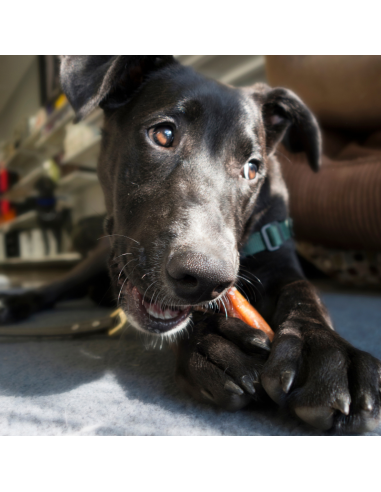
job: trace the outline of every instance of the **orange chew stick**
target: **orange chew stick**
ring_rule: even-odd
[[[227,296],[230,302],[228,306],[226,306],[227,313],[229,317],[234,317],[240,319],[250,326],[254,328],[262,330],[269,338],[271,342],[274,337],[274,333],[270,327],[267,323],[258,312],[238,291],[235,287],[228,290]]]

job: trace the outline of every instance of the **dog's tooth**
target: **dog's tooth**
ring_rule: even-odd
[[[178,316],[179,312],[177,311],[175,311],[168,309],[164,311],[165,320],[166,319],[172,319]]]
[[[146,310],[149,315],[158,319],[167,320],[176,318],[179,315],[180,311],[171,309],[161,310],[158,305],[154,304],[152,305],[144,302],[144,306]]]
[[[147,309],[147,313],[152,316],[155,317],[157,317],[157,313],[156,312],[153,308],[152,306],[147,307],[149,308],[145,308]]]

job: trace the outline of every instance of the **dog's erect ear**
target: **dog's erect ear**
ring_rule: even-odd
[[[301,152],[305,152],[311,168],[315,171],[319,171],[321,156],[321,137],[319,128],[316,119],[310,111],[305,105],[292,91],[282,88],[276,88],[272,89],[265,84],[258,84],[254,87],[256,91],[254,97],[261,106],[263,119],[266,133],[266,142],[267,150],[270,155],[275,149],[277,144],[281,141],[289,151],[294,153]]]
[[[176,63],[173,56],[161,55],[61,55],[61,66],[60,75],[62,87],[77,115],[77,121],[85,116],[98,106],[104,109],[111,109],[116,108],[126,103],[150,73],[170,63]]]

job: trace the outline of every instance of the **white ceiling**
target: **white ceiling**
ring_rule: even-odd
[[[37,55],[20,55],[16,56],[12,55],[0,55],[0,113],[1,113],[7,102],[29,68]]]

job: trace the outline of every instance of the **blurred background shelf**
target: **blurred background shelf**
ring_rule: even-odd
[[[39,138],[41,129],[39,128],[35,130],[24,140],[24,141],[22,144],[22,148],[27,150],[31,150],[35,149],[35,144],[38,139]]]
[[[199,72],[209,77],[220,81],[221,82],[238,86],[251,85],[257,82],[266,82],[265,65],[265,61],[263,56],[259,55],[176,55],[177,60],[185,65],[191,66]]]
[[[5,260],[0,261],[0,266],[17,266],[59,266],[65,264],[74,264],[80,261],[82,257],[79,253],[74,252],[72,253],[68,253],[60,254],[52,256],[48,256],[39,258],[9,258]]]
[[[20,172],[26,172],[36,165],[41,161],[41,155],[38,151],[27,148],[22,147],[17,150],[14,153],[5,163],[5,167],[14,169]]]
[[[8,200],[15,201],[19,200],[28,196],[34,191],[34,186],[40,177],[47,173],[43,166],[38,166],[25,176],[18,182],[8,191],[2,195],[2,199]]]
[[[97,108],[94,110],[87,116],[82,120],[82,122],[88,125],[96,125],[101,126],[103,119],[104,116],[103,111],[101,108]]]
[[[33,210],[20,215],[14,219],[4,223],[0,225],[0,232],[6,233],[12,229],[23,228],[29,228],[37,225],[37,210]]]
[[[98,135],[91,141],[70,155],[64,156],[62,163],[62,165],[71,164],[78,164],[93,168],[96,168],[98,158],[100,149],[101,141],[101,135]]]
[[[58,151],[62,149],[63,141],[65,134],[65,126],[74,119],[74,112],[71,107],[67,105],[62,108],[53,114],[41,130],[41,137],[36,141],[35,145],[37,149],[46,149],[46,147],[53,152],[56,150]]]
[[[69,194],[75,192],[99,182],[96,172],[84,171],[75,171],[60,179],[57,191],[58,194]]]

